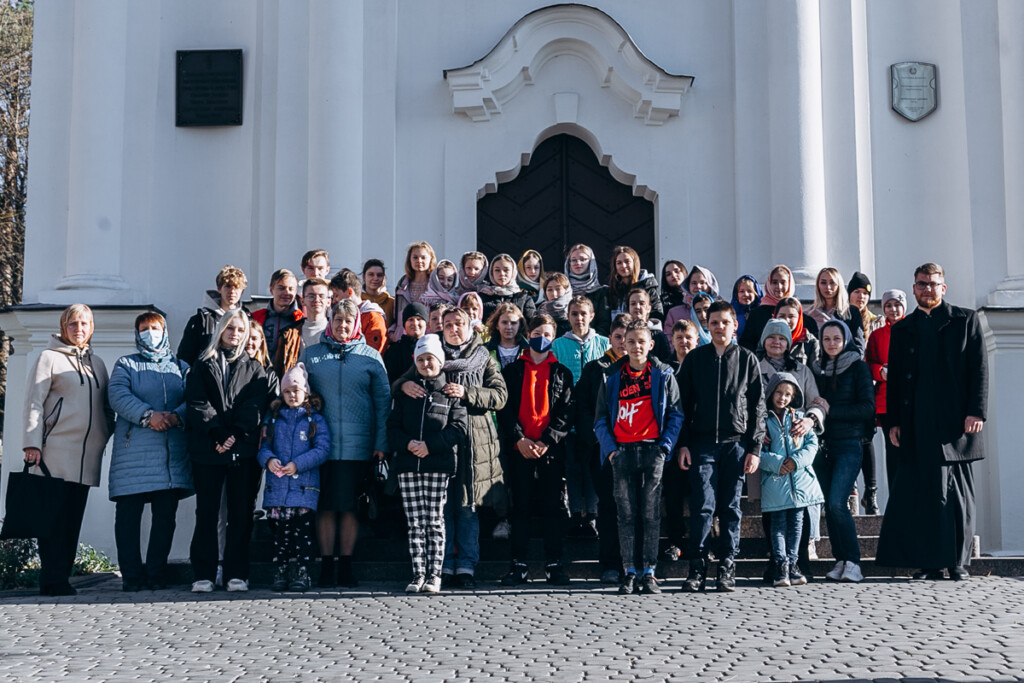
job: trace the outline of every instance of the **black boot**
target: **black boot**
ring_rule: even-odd
[[[687,577],[682,584],[682,590],[685,592],[698,592],[704,590],[707,576],[707,560],[704,558],[698,558],[690,561],[689,572]]]
[[[335,561],[333,556],[329,555],[323,555],[321,559],[319,579],[316,585],[321,588],[326,588],[336,586]]]
[[[865,490],[862,504],[866,515],[879,515],[879,508],[877,500],[877,487],[870,487]]]
[[[724,558],[719,563],[716,581],[716,589],[721,592],[730,592],[734,591],[736,586],[735,577],[735,565],[732,558]]]
[[[288,588],[289,580],[289,568],[287,564],[277,566],[272,585],[272,590],[279,592],[283,592]]]

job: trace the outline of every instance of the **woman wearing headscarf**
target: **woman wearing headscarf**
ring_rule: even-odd
[[[760,305],[750,311],[739,338],[739,344],[750,350],[756,350],[760,339],[761,333],[767,321],[775,316],[776,305],[783,299],[795,297],[795,281],[792,271],[785,265],[780,264],[775,266],[770,270],[764,286],[764,293],[760,301]],[[817,325],[812,318],[804,321],[808,331],[816,337],[818,329]]]
[[[688,295],[687,300],[672,309],[667,311],[665,317],[665,329],[671,330],[677,320],[691,319],[690,309],[693,297],[698,293],[702,292],[708,294],[713,302],[720,299],[719,286],[716,276],[708,269],[696,264],[683,281],[682,288]]]
[[[145,587],[158,589],[166,586],[166,566],[176,525],[175,518],[179,501],[193,494],[192,473],[186,446],[185,425],[185,385],[189,365],[171,355],[165,318],[158,313],[150,311],[139,315],[135,322],[135,342],[137,353],[123,356],[115,363],[111,374],[108,392],[111,407],[117,415],[108,486],[109,497],[115,504],[115,536],[124,592],[133,592]],[[141,520],[146,505],[150,506],[152,520],[144,570],[140,545]]]
[[[741,336],[751,312],[759,307],[761,298],[763,294],[761,287],[755,278],[750,275],[743,275],[735,281],[732,293],[731,304],[737,315],[737,339]]]
[[[607,286],[600,283],[598,273],[598,268],[593,251],[589,246],[582,244],[575,244],[570,249],[564,265],[564,271],[569,279],[573,296],[586,296],[594,304],[594,314],[592,326],[597,333],[607,336],[610,328],[611,318],[607,295]]]
[[[74,595],[76,591],[69,582],[76,552],[89,489],[99,485],[103,451],[113,429],[113,415],[107,403],[108,375],[104,363],[90,348],[94,325],[92,310],[84,304],[74,304],[63,311],[60,320],[60,333],[52,337],[47,348],[43,350],[30,372],[26,398],[23,444],[24,461],[32,466],[30,473],[43,476],[43,466],[55,477],[65,481],[56,527],[48,537],[38,539],[40,565],[40,594],[46,596]]]
[[[507,254],[499,254],[491,261],[487,283],[480,286],[478,290],[484,305],[482,320],[488,320],[498,305],[503,302],[511,302],[518,306],[527,320],[531,319],[535,313],[536,305],[533,297],[519,286],[515,280],[516,264],[512,257]]]
[[[530,248],[524,252],[517,263],[517,275],[516,280],[520,287],[535,297],[542,293],[542,286],[545,275],[543,264],[543,259],[540,253]]]
[[[445,303],[449,305],[458,305],[460,290],[460,283],[458,275],[458,269],[452,261],[443,258],[437,265],[430,275],[429,282],[426,289],[419,302],[426,306],[436,303]]]

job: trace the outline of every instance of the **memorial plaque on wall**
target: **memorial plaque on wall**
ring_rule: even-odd
[[[176,52],[176,126],[183,127],[218,126],[233,126],[242,125],[243,96],[243,70],[241,49],[222,50],[184,50]]]
[[[892,94],[892,109],[909,121],[917,122],[935,111],[937,104],[937,78],[935,65],[921,62],[903,62],[891,65],[890,70]]]

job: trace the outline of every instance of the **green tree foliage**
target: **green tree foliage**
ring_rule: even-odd
[[[33,0],[0,0],[0,309],[21,302],[23,277],[26,185],[30,90],[32,56]],[[9,351],[9,339],[0,331],[0,435],[2,435],[2,422],[6,382],[6,362]]]

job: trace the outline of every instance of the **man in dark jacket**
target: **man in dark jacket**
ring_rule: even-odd
[[[914,294],[919,306],[914,312],[892,326],[887,373],[888,436],[902,451],[881,531],[876,563],[881,566],[922,567],[915,578],[940,579],[944,568],[948,568],[950,580],[967,579],[973,541],[975,506],[972,462],[984,458],[981,433],[986,414],[987,388],[986,356],[980,324],[976,312],[942,302],[946,290],[943,268],[928,262],[915,270]]]
[[[207,290],[204,304],[187,322],[178,347],[178,358],[191,366],[195,364],[199,356],[210,343],[217,323],[224,312],[239,307],[245,310],[240,301],[248,282],[243,270],[227,264],[216,276],[216,290]]]
[[[678,466],[690,472],[691,498],[690,570],[682,589],[689,592],[703,590],[707,574],[708,541],[713,517],[717,511],[723,530],[717,555],[720,560],[716,583],[718,591],[735,590],[735,571],[734,558],[739,549],[741,514],[740,502],[744,476],[758,471],[760,450],[764,439],[766,410],[758,361],[754,354],[732,342],[736,325],[735,313],[729,303],[718,301],[708,307],[708,326],[713,342],[693,350],[686,356],[678,375],[682,407],[685,419],[679,441]]]

